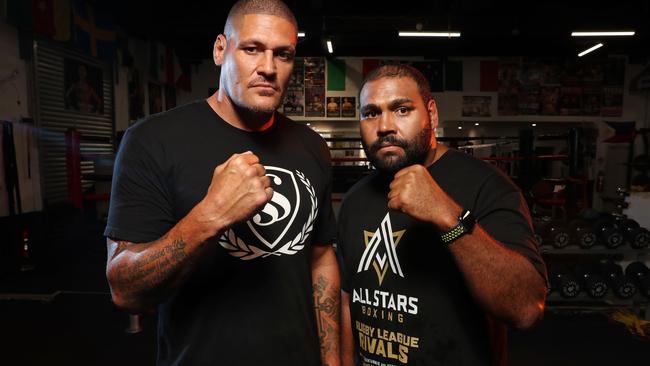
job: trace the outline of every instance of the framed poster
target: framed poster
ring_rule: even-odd
[[[354,96],[351,96],[347,97],[342,97],[341,104],[341,116],[344,117],[356,117],[356,97]]]
[[[462,113],[462,117],[491,117],[490,106],[492,98],[491,96],[463,96]]]
[[[340,117],[341,115],[341,98],[339,97],[327,97],[327,117]]]
[[[310,117],[325,117],[325,92],[324,87],[312,87],[310,88],[305,88],[305,116]]]
[[[102,89],[103,79],[102,72],[100,68],[87,64],[80,61],[66,58],[64,61],[64,85],[65,89],[64,100],[65,109],[73,110],[85,113],[99,114],[103,114],[103,87]]]

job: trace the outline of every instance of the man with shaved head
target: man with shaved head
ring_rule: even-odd
[[[210,97],[140,121],[126,132],[116,160],[108,224],[106,230],[108,254],[107,273],[113,300],[119,307],[137,312],[158,308],[158,365],[339,365],[339,274],[331,243],[336,231],[330,201],[331,189],[329,151],[322,138],[308,128],[294,123],[276,111],[284,96],[293,65],[297,40],[297,23],[292,13],[283,2],[275,0],[245,0],[236,2],[229,13],[224,30],[214,42],[213,57],[215,64],[221,67],[219,90]]]

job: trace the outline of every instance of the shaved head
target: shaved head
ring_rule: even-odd
[[[296,19],[293,13],[283,1],[277,0],[240,0],[235,3],[231,9],[228,15],[224,29],[224,34],[228,39],[231,35],[235,25],[233,24],[245,15],[250,14],[260,14],[276,16],[287,20],[293,24],[297,30],[298,28]]]

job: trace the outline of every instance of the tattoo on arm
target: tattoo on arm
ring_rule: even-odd
[[[324,276],[320,275],[314,280],[313,287],[314,301],[316,313],[316,318],[319,335],[322,359],[326,360],[333,354],[338,357],[338,330],[340,302],[337,291],[333,289],[328,280]],[[327,365],[327,362],[322,365]]]
[[[161,294],[169,292],[188,270],[190,266],[180,264],[190,260],[185,250],[186,244],[181,238],[168,241],[168,237],[164,236],[156,242],[148,243],[151,247],[142,251],[138,251],[140,245],[144,247],[148,244],[135,244],[122,241],[117,242],[117,246],[111,256],[111,260],[133,248],[133,252],[128,253],[132,260],[117,264],[113,274],[112,285],[120,288],[127,298],[131,299],[156,297]],[[159,242],[169,241],[161,247],[154,249]]]

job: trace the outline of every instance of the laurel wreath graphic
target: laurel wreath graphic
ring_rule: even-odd
[[[318,211],[318,202],[315,190],[310,181],[299,170],[295,171],[301,182],[308,191],[311,203],[311,210],[307,219],[300,232],[294,238],[283,245],[277,250],[272,252],[247,244],[235,234],[234,230],[230,229],[223,234],[218,240],[219,244],[233,256],[245,260],[249,260],[261,257],[267,257],[271,255],[293,255],[304,248],[304,243],[313,229],[313,225]]]

